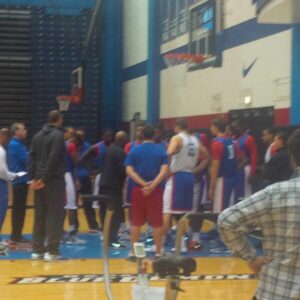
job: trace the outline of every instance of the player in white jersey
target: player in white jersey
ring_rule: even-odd
[[[209,155],[205,147],[201,146],[198,139],[193,135],[189,134],[187,122],[183,119],[178,119],[174,128],[176,135],[172,138],[168,147],[168,154],[171,158],[170,169],[171,173],[165,187],[163,203],[164,202],[163,210],[164,216],[164,232],[166,235],[170,227],[171,217],[172,214],[181,215],[192,211],[193,205],[194,174],[200,172],[206,167],[209,161]],[[201,163],[197,166],[200,155],[204,158]]]

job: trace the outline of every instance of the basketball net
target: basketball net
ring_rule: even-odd
[[[169,72],[170,72],[170,76],[172,83],[173,87],[181,87],[185,86],[186,82],[186,74],[190,67],[201,64],[204,60],[206,58],[202,55],[196,55],[185,53],[168,53],[163,55],[164,60]]]
[[[76,104],[80,102],[80,98],[79,96],[69,95],[61,95],[56,97],[59,107],[59,111],[61,112],[65,112],[69,110],[70,104],[72,103]]]

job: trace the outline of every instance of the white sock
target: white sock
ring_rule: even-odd
[[[200,242],[200,238],[199,236],[200,234],[198,232],[194,233],[196,232],[192,233],[192,239],[193,241]]]
[[[184,237],[182,237],[181,240],[181,250],[186,249],[186,246]]]

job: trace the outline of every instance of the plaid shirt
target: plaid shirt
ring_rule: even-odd
[[[220,214],[218,222],[219,231],[223,240],[234,255],[249,262],[256,257],[256,252],[247,239],[247,233],[258,227],[263,231],[263,241],[264,255],[272,261],[262,268],[259,279],[259,284],[256,294],[257,299],[262,300],[279,300],[300,299],[300,169],[298,169],[293,179],[272,185],[237,204],[227,209]]]

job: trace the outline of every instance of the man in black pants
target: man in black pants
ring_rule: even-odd
[[[114,202],[115,206],[115,210],[112,219],[111,223],[110,236],[110,248],[114,249],[125,248],[126,246],[120,243],[117,238],[119,228],[122,222],[124,222],[123,196],[122,194],[125,181],[126,178],[125,165],[126,154],[123,149],[127,141],[127,134],[122,131],[115,134],[115,142],[108,147],[106,152],[104,165],[102,174],[100,182],[100,186],[101,194],[111,197]]]
[[[16,173],[23,172],[24,176],[17,177],[12,183],[13,198],[12,213],[12,231],[10,239],[11,243],[28,243],[29,241],[25,239],[22,235],[22,231],[24,224],[26,209],[26,204],[28,189],[28,177],[26,174],[26,162],[28,157],[28,153],[27,148],[24,143],[25,138],[26,140],[27,131],[25,125],[21,123],[14,123],[11,128],[12,138],[8,146],[8,163],[10,171]]]
[[[59,259],[59,250],[60,240],[63,230],[65,195],[65,181],[64,177],[66,166],[65,158],[66,154],[63,130],[60,129],[63,123],[62,115],[59,111],[53,110],[48,115],[48,123],[33,138],[29,154],[28,163],[28,175],[31,182],[30,186],[35,192],[35,210],[33,240],[33,248],[32,259],[44,259],[46,261],[50,261]]]

